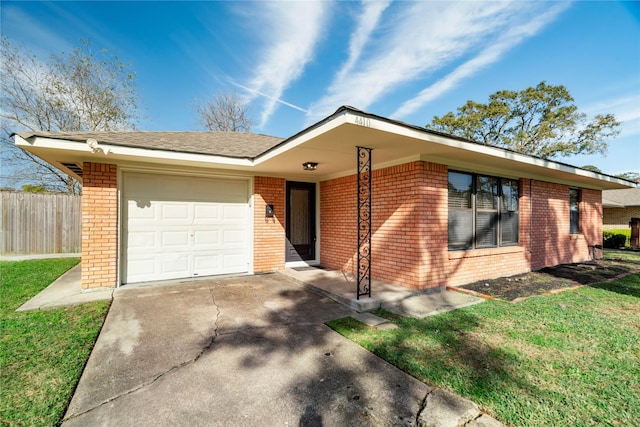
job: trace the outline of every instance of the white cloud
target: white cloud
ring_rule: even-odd
[[[18,41],[39,58],[46,59],[53,53],[58,53],[61,51],[70,51],[73,47],[70,42],[55,32],[48,29],[48,26],[44,25],[43,19],[26,13],[22,10],[12,5],[8,5],[2,4],[2,24],[5,28],[2,30],[4,35],[11,34],[10,40],[14,42]]]
[[[253,76],[246,85],[254,96],[262,95],[265,100],[258,128],[263,127],[267,122],[277,106],[281,101],[282,94],[290,84],[301,76],[307,63],[312,59],[328,14],[330,2],[315,1],[313,2],[265,2],[251,3],[252,8],[257,7],[257,12],[250,14],[249,18],[255,20],[251,28],[257,29],[257,38],[264,41],[264,49],[259,55],[258,65]]]
[[[344,78],[347,73],[350,72],[360,56],[364,47],[368,41],[372,32],[378,24],[383,13],[391,3],[391,0],[379,1],[381,0],[362,0],[362,9],[357,22],[355,31],[351,35],[349,47],[349,55],[347,60],[343,65],[337,76],[337,79]]]
[[[590,117],[599,114],[614,114],[617,120],[621,122],[620,133],[617,138],[622,138],[640,135],[640,93],[634,93],[632,89],[628,94],[603,100],[580,109]]]
[[[396,118],[403,118],[413,113],[429,102],[439,97],[448,91],[456,87],[461,81],[472,76],[485,67],[496,62],[508,51],[530,37],[536,34],[567,8],[568,4],[559,4],[542,14],[525,23],[510,28],[500,35],[496,41],[491,43],[476,56],[464,63],[449,74],[423,90],[415,97],[402,104],[390,117]]]
[[[302,112],[308,112],[305,109],[296,105],[283,100],[272,97],[266,94],[251,88],[245,86],[231,80],[230,79],[230,83],[246,91],[252,95],[258,95],[264,97],[268,99],[287,106]]]
[[[450,76],[426,89],[421,95],[425,99],[444,93],[464,78],[471,76],[479,69],[500,58],[504,51],[538,31],[562,10],[566,9],[566,4],[556,5],[549,11],[536,18],[535,13],[538,4],[517,2],[400,2],[387,9],[379,26],[372,33],[373,38],[366,46],[370,49],[359,56],[363,59],[350,66],[351,71],[337,74],[324,97],[311,105],[307,120],[314,121],[328,114],[340,105],[347,104],[364,109],[392,90],[415,79],[422,79],[477,50],[484,48],[483,52],[460,67]],[[419,98],[409,101],[395,115],[406,115],[409,110],[417,108],[423,101]],[[522,22],[533,21],[527,25]]]

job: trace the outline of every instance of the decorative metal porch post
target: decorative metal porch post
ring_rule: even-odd
[[[357,288],[357,300],[362,296],[366,296],[371,297],[371,264],[372,210],[372,201],[371,203],[372,190],[371,155],[372,149],[358,146],[357,149],[358,175],[357,182],[358,238],[358,265]]]

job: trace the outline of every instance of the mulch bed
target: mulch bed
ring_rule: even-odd
[[[588,262],[572,264],[566,264],[553,267],[548,267],[534,272],[507,277],[480,281],[451,289],[491,299],[496,299],[516,302],[527,297],[557,293],[559,291],[578,287],[584,285],[597,284],[629,274],[640,271],[640,265],[630,262],[606,260],[597,260]]]

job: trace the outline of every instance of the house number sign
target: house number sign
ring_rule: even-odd
[[[358,116],[355,116],[354,120],[355,124],[366,127],[371,127],[371,119]]]

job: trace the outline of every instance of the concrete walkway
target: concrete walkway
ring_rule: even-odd
[[[19,311],[25,311],[47,309],[58,307],[85,303],[93,301],[104,300],[111,300],[114,290],[110,288],[101,288],[97,290],[85,291],[83,292],[81,288],[81,265],[79,264],[69,270],[61,276],[50,285],[16,310]]]
[[[330,270],[313,267],[305,267],[301,268],[288,268],[280,272],[309,288],[353,309],[358,312],[366,312],[381,308],[408,317],[420,318],[483,302],[482,299],[450,290],[439,289],[429,292],[414,291],[405,287],[376,280],[372,280],[372,297],[366,297],[356,298],[357,283],[355,277],[338,270]]]
[[[320,295],[279,274],[269,274],[116,289],[111,308],[64,419],[63,426],[162,425],[216,426],[274,425],[292,426],[500,426],[498,422],[480,412],[475,404],[445,391],[427,386],[331,330],[324,323],[332,319],[362,315],[328,298]]]

